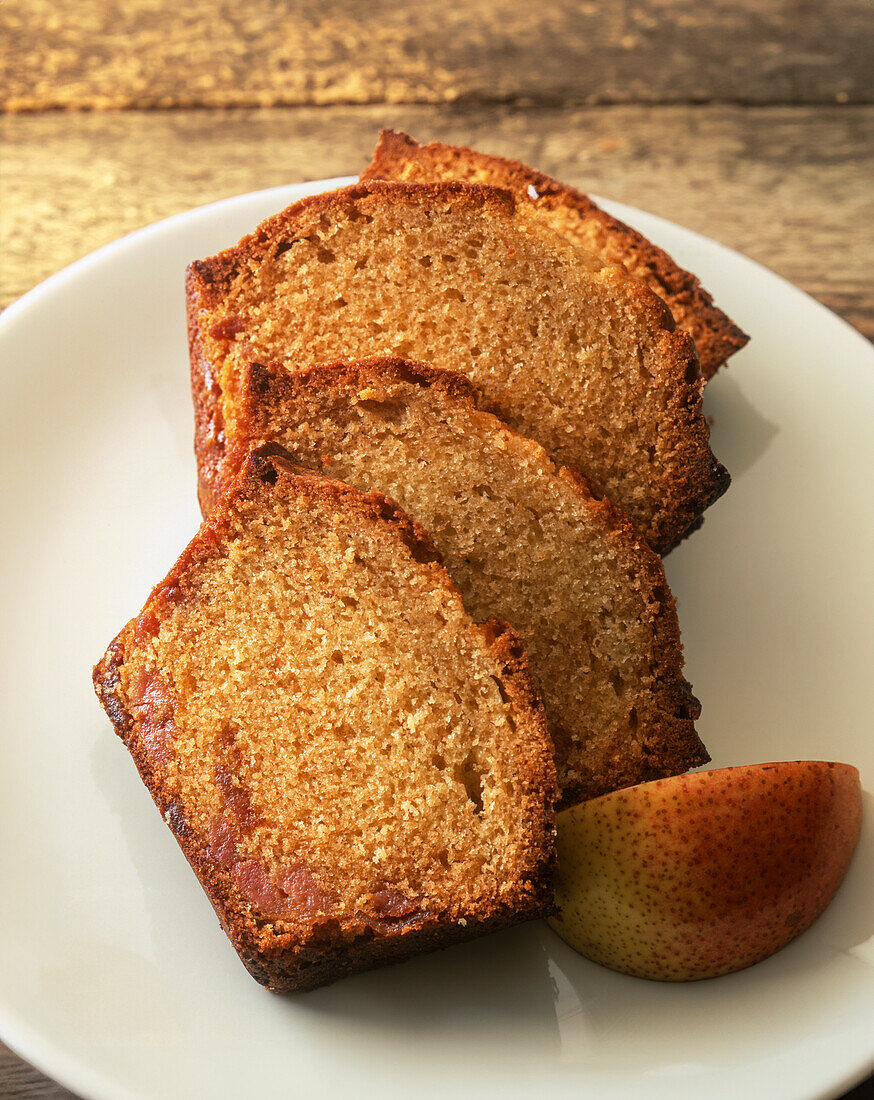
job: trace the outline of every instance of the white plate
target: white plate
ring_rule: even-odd
[[[118,628],[138,609],[197,526],[182,282],[185,263],[229,245],[266,215],[341,180],[255,193],[202,208],[134,234],[69,267],[10,307],[0,322],[2,518],[0,681],[4,718],[0,772],[0,1026],[7,1042],[46,1072],[86,1097],[187,1098],[267,1095],[395,1098],[451,1096],[585,1098],[809,1098],[836,1096],[871,1069],[874,1038],[874,805],[867,794],[865,834],[847,880],[822,920],[786,950],[744,973],[692,985],[663,985],[615,974],[581,959],[539,922],[296,998],[274,998],[249,979],[91,691],[90,669]],[[709,512],[705,527],[668,559],[668,574],[679,603],[690,677],[705,706],[699,730],[718,765],[809,757],[848,761],[861,767],[864,787],[874,783],[872,627],[874,357],[868,344],[829,312],[766,270],[711,242],[642,212],[607,204],[690,266],[755,339],[707,389],[716,451],[735,476],[730,492]]]

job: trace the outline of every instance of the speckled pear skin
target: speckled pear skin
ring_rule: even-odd
[[[830,903],[847,871],[860,833],[862,806],[858,769],[842,763],[803,761],[752,765],[677,776],[627,788],[581,804],[557,816],[559,867],[556,883],[557,914],[548,921],[561,938],[586,957],[615,970],[655,980],[680,981],[697,980],[737,971],[767,958],[808,928]]]

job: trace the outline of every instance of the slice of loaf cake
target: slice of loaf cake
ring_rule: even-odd
[[[473,624],[424,531],[382,496],[296,470],[275,446],[255,450],[232,488],[137,616],[119,635],[95,670],[96,691],[251,975],[275,992],[301,990],[543,914],[550,909],[555,773],[543,713],[518,636],[503,623]]]
[[[678,326],[694,336],[704,378],[710,378],[726,359],[748,343],[748,336],[717,307],[696,276],[680,267],[671,257],[632,228],[602,210],[588,196],[516,160],[487,155],[471,149],[434,142],[422,146],[403,132],[382,130],[370,167],[362,174],[362,180],[373,179],[425,182],[458,179],[501,187],[511,191],[518,200],[529,203],[540,217],[573,243],[594,254],[607,263],[620,263],[666,301]]]
[[[579,467],[632,517],[650,544],[663,553],[680,539],[727,485],[728,475],[710,452],[708,430],[701,408],[701,382],[692,339],[676,330],[666,305],[636,279],[581,252],[504,191],[461,183],[415,184],[373,182],[306,199],[270,219],[237,246],[188,269],[188,310],[201,501],[208,510],[220,485],[227,446],[235,437],[240,374],[247,361],[323,362],[340,357],[393,354],[427,361],[468,375],[512,428],[538,440],[557,461]]]
[[[688,770],[709,759],[693,728],[700,709],[682,675],[682,652],[675,608],[660,559],[637,538],[630,523],[606,500],[596,500],[582,476],[566,468],[557,471],[542,448],[477,407],[477,393],[463,376],[396,359],[375,359],[288,372],[280,366],[251,365],[244,376],[237,427],[243,437],[279,441],[297,461],[362,488],[387,493],[429,531],[473,618],[482,621],[494,614],[511,622],[522,638],[543,697],[553,741],[563,806],[635,783]]]

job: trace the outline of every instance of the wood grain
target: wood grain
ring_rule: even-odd
[[[529,105],[698,102],[775,103],[871,102],[874,98],[871,76],[874,24],[869,0],[614,0],[609,3],[572,0],[467,0],[462,5],[439,0],[301,0],[193,1],[175,5],[157,0],[7,0],[0,8],[0,32],[6,44],[2,104],[7,111],[64,107],[85,108],[300,105],[387,103],[509,102]]]
[[[74,1100],[75,1095],[44,1076],[20,1059],[0,1041],[0,1098],[17,1098],[17,1100]]]
[[[874,108],[629,107],[519,110],[506,107],[454,108],[417,106],[316,109],[21,115],[5,119],[4,196],[0,234],[3,261],[0,303],[4,305],[59,268],[100,245],[162,217],[226,196],[300,180],[358,172],[368,160],[380,124],[407,128],[418,138],[459,141],[524,159],[570,183],[659,214],[741,250],[814,295],[870,337],[874,337],[874,295],[870,282],[870,259],[874,245]]]

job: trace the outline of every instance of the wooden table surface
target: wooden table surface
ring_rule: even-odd
[[[302,180],[357,172],[365,165],[381,125],[405,129],[421,140],[443,139],[517,157],[581,188],[652,211],[740,250],[806,290],[870,338],[874,338],[874,289],[870,276],[874,242],[874,18],[870,0],[636,0],[606,4],[565,0],[470,0],[457,6],[442,0],[301,0],[297,2],[200,0],[6,0],[0,11],[3,44],[0,149],[0,306],[5,306],[59,268],[123,233],[199,204],[246,191]],[[0,1046],[0,1095],[57,1098],[70,1095]]]

